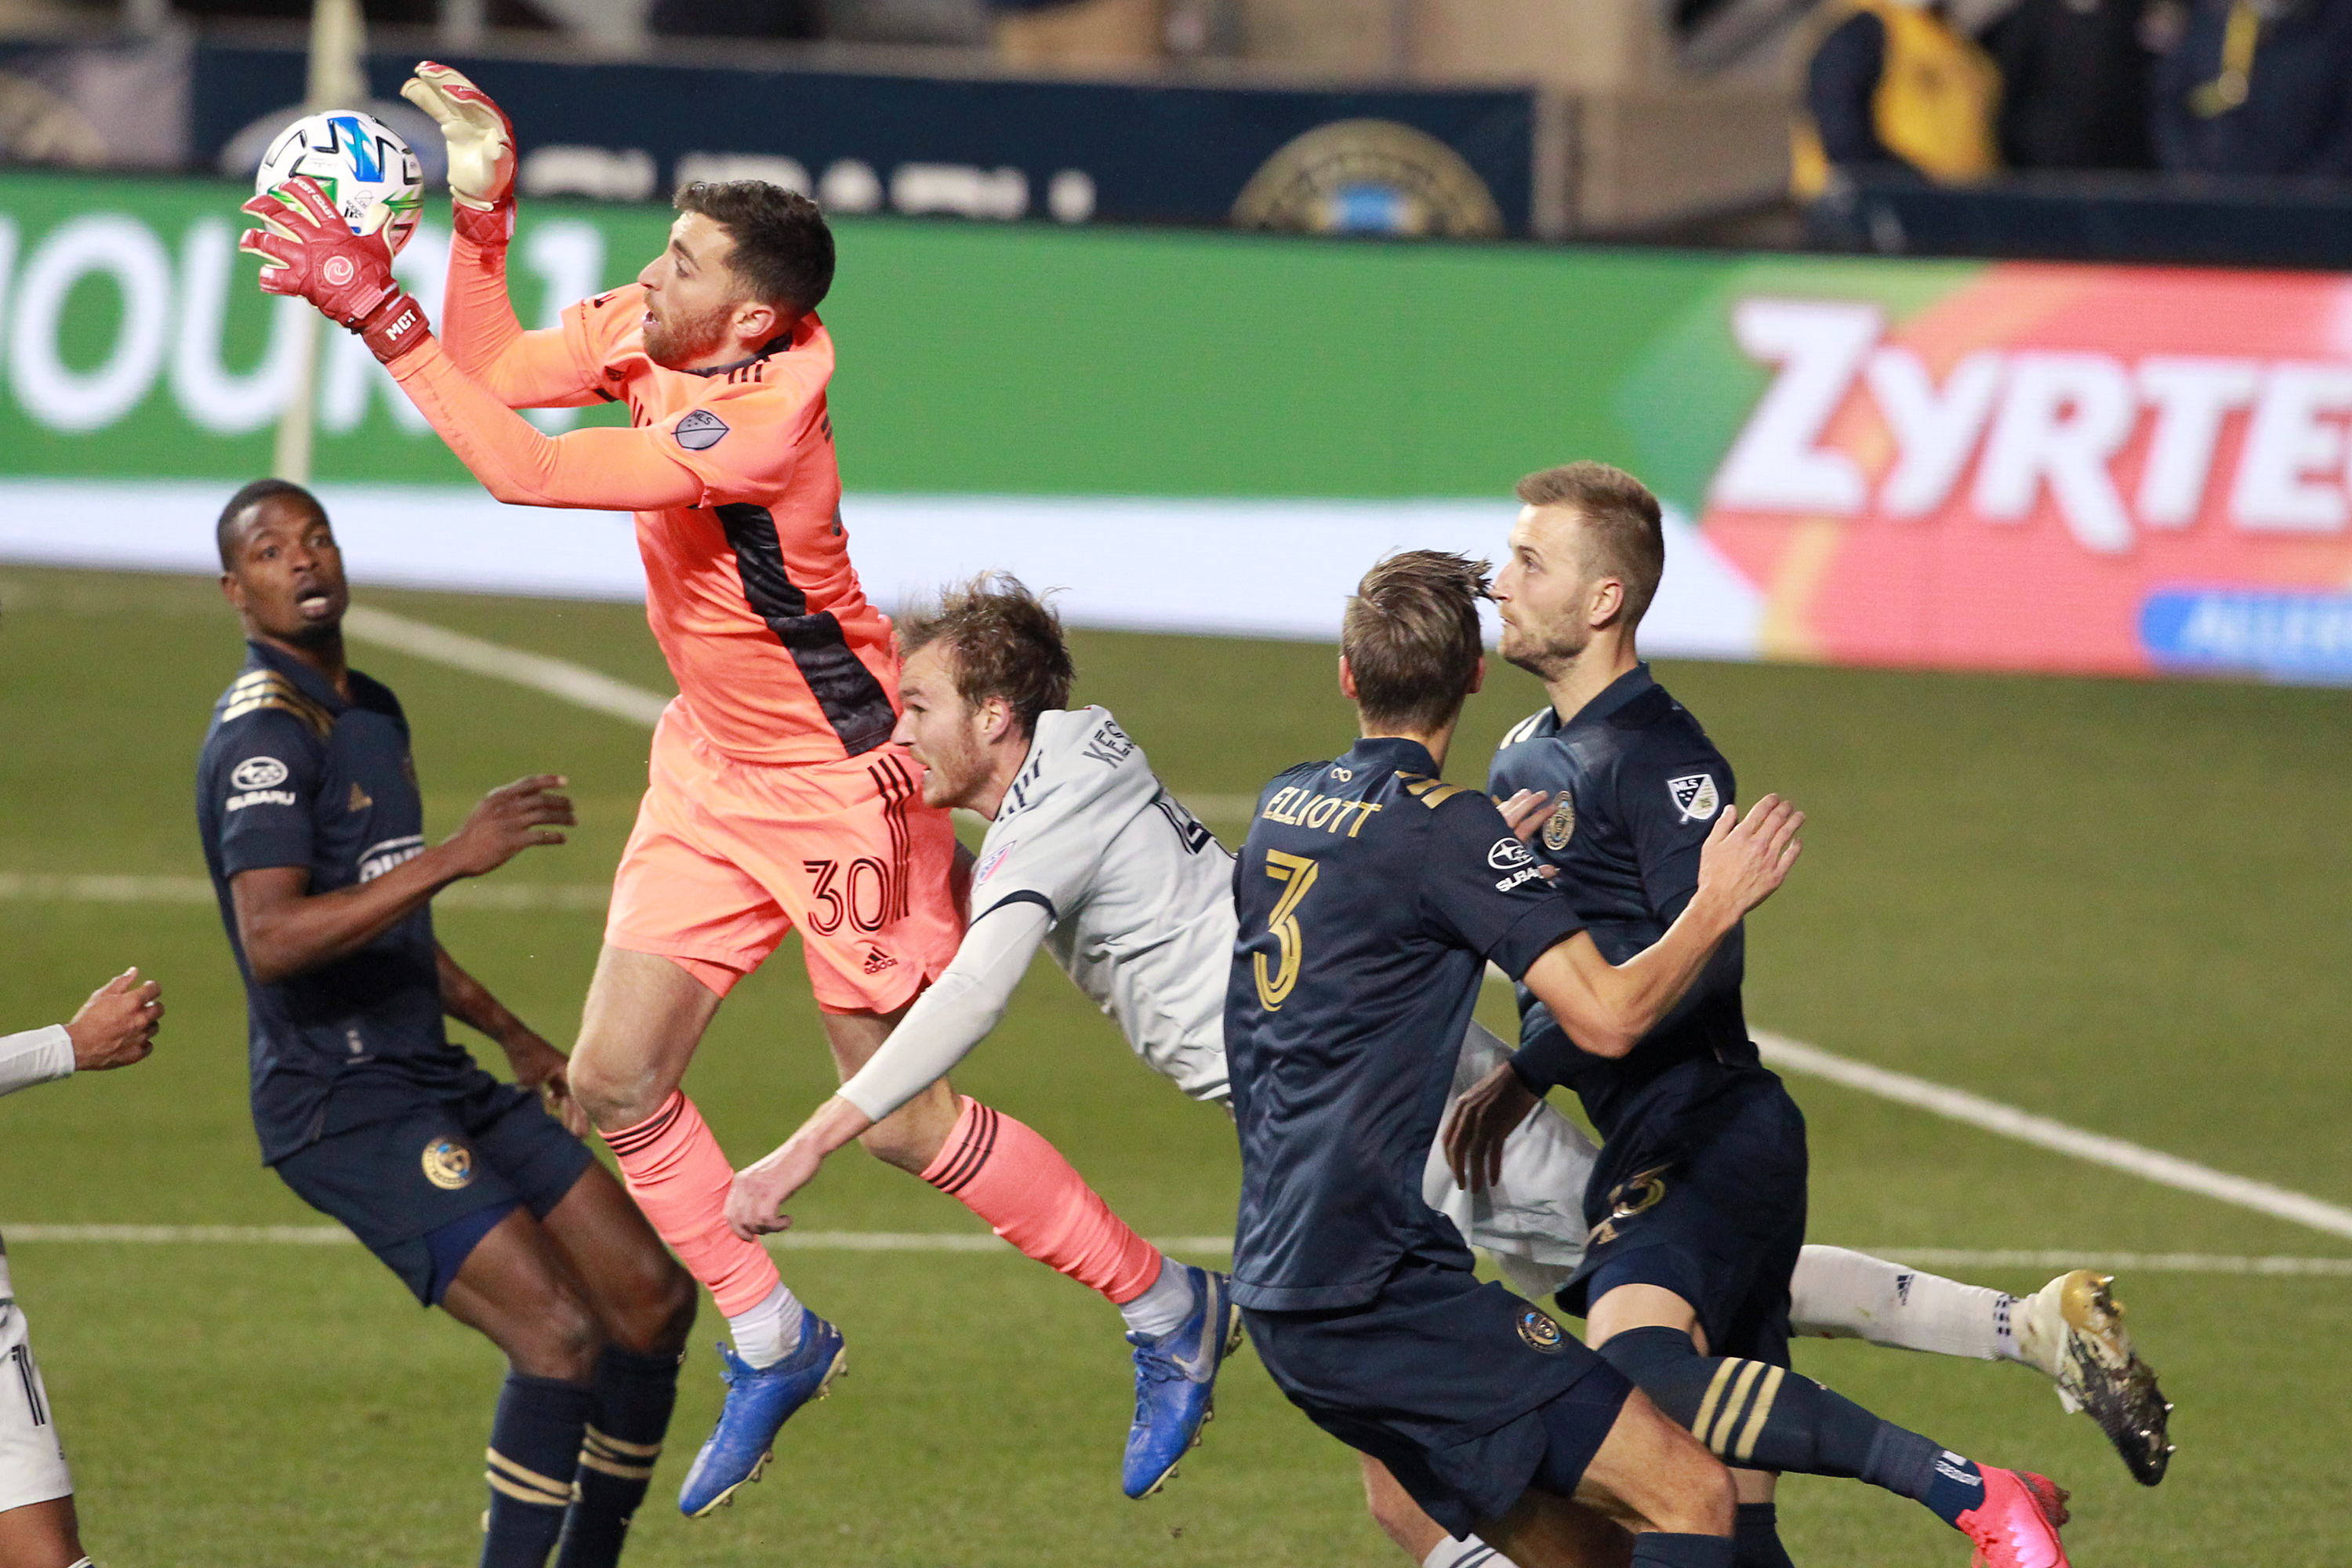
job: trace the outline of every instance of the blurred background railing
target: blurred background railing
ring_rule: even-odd
[[[2352,0],[373,0],[365,5],[377,95],[421,53],[480,64],[520,107],[532,192],[642,200],[680,179],[750,172],[802,184],[838,209],[1067,222],[1119,221],[1906,253],[2347,266],[2352,247]],[[308,0],[0,0],[0,163],[244,174],[269,127],[299,100]]]

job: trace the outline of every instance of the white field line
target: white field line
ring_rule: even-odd
[[[2292,1222],[2336,1237],[2352,1238],[2352,1209],[2250,1178],[2231,1174],[2123,1140],[2083,1130],[1965,1091],[1831,1053],[1800,1042],[1759,1031],[1754,1036],[1767,1062],[1776,1069],[1806,1074],[2155,1183]]]
[[[583,708],[651,727],[671,699],[655,691],[625,683],[571,661],[523,651],[376,608],[354,605],[347,610],[343,627],[351,637],[473,673],[536,689]],[[1210,794],[1187,796],[1183,802],[1197,816],[1212,821],[1230,822],[1247,819],[1256,809],[1256,794]]]
[[[2287,1256],[2248,1257],[2189,1253],[1936,1248],[1895,1246],[1862,1249],[1891,1259],[1940,1268],[2097,1268],[2117,1272],[2161,1272],[2249,1276],[2352,1278],[2352,1258]],[[356,1240],[346,1229],[330,1226],[4,1225],[0,1236],[12,1242],[157,1245],[347,1245]],[[773,1250],[981,1254],[1011,1253],[1010,1245],[991,1235],[967,1233],[788,1231],[766,1240]],[[1153,1245],[1173,1255],[1222,1255],[1230,1252],[1231,1237],[1213,1235],[1159,1237]]]
[[[1815,1076],[2007,1137],[2342,1237],[2352,1238],[2352,1209],[2259,1181],[2230,1174],[2111,1136],[2095,1133],[1965,1091],[1843,1057],[1760,1030],[1755,1037],[1766,1060],[1778,1069]],[[583,707],[650,726],[669,700],[568,661],[532,654],[370,607],[353,605],[343,623],[352,636],[478,674],[523,685]],[[207,902],[213,898],[208,883],[194,879],[125,877],[43,877],[0,873],[0,900],[43,897],[108,901]],[[507,909],[605,907],[605,889],[493,885],[452,889],[443,897],[456,905]],[[1197,815],[1215,821],[1245,818],[1255,806],[1255,796],[1206,795],[1187,803]]]
[[[342,626],[351,637],[471,672],[536,689],[583,708],[650,727],[657,721],[670,699],[570,661],[516,649],[369,606],[352,605],[347,611]]]
[[[0,1223],[0,1237],[11,1242],[131,1244],[286,1245],[343,1245],[356,1240],[349,1231],[336,1226],[184,1226],[103,1224],[56,1225]],[[993,1235],[968,1232],[932,1233],[792,1230],[767,1238],[767,1246],[780,1250],[830,1250],[872,1252],[968,1253],[1011,1252],[1011,1246]],[[1181,1254],[1223,1253],[1231,1250],[1230,1236],[1180,1236],[1160,1238],[1153,1243],[1163,1251]]]

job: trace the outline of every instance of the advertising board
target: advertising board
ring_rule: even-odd
[[[1668,504],[1669,574],[1642,637],[1648,652],[1863,664],[2122,673],[2214,670],[2332,682],[2352,674],[2352,279],[2324,275],[1372,243],[868,218],[839,223],[840,274],[824,312],[841,353],[831,401],[861,572],[885,603],[959,573],[999,565],[1055,587],[1080,623],[1325,637],[1355,576],[1384,549],[1422,544],[1499,555],[1521,473],[1576,457],[1602,458],[1642,474]],[[235,247],[236,191],[221,184],[0,177],[0,556],[204,568],[210,509],[268,463],[271,425],[291,383],[282,307],[261,298]],[[626,518],[503,508],[487,500],[356,342],[331,333],[318,403],[320,483],[373,579],[528,592],[629,595],[641,589]],[[569,300],[626,281],[663,241],[661,208],[528,202],[511,267],[519,313],[540,323]],[[427,224],[401,262],[408,284],[434,310],[446,231]]]

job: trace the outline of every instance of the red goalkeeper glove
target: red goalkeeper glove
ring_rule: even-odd
[[[392,249],[383,228],[356,236],[320,186],[307,176],[299,176],[246,203],[241,209],[262,221],[265,230],[248,230],[240,238],[239,250],[262,258],[261,287],[266,292],[304,298],[334,321],[361,335],[381,362],[390,363],[431,336],[423,309],[392,279]]]
[[[431,115],[441,128],[447,152],[448,183],[453,199],[453,225],[460,236],[482,245],[502,247],[510,239],[514,226],[515,134],[509,119],[490,98],[457,70],[428,60],[419,63],[411,80],[401,89],[404,97]]]

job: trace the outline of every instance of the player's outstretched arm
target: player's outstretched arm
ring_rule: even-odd
[[[1603,1058],[1622,1058],[1667,1015],[1700,977],[1716,949],[1745,915],[1776,891],[1801,852],[1803,815],[1779,796],[1767,795],[1743,817],[1727,806],[1714,824],[1702,851],[1697,891],[1661,939],[1621,965],[1612,965],[1585,931],[1555,943],[1521,977],[1577,1047]],[[1538,1091],[1507,1061],[1459,1098],[1444,1133],[1447,1161],[1456,1181],[1472,1192],[1485,1191],[1499,1176],[1505,1141],[1538,1102]]]
[[[141,981],[136,966],[111,979],[90,996],[68,1024],[0,1037],[0,1095],[85,1071],[102,1070],[133,1064],[148,1055],[163,1010],[157,984]]]
[[[781,1208],[815,1175],[824,1159],[903,1106],[950,1070],[995,1027],[1052,923],[1045,909],[1026,900],[998,904],[974,921],[947,970],[924,992],[878,1051],[782,1146],[736,1175],[726,1207],[730,1226],[746,1240],[789,1226]]]
[[[497,1042],[508,1057],[517,1085],[538,1091],[547,1110],[578,1138],[587,1136],[587,1115],[572,1097],[568,1082],[568,1058],[503,1005],[478,979],[466,971],[436,942],[436,963],[440,997],[445,1013]]]
[[[1611,965],[1588,933],[1580,933],[1549,950],[1522,978],[1582,1051],[1607,1058],[1622,1057],[1660,1022],[1697,980],[1717,944],[1780,885],[1802,847],[1797,836],[1804,816],[1778,795],[1768,795],[1742,817],[1737,807],[1726,806],[1705,842],[1696,893],[1660,940],[1620,965]]]
[[[133,965],[94,992],[64,1027],[72,1042],[76,1071],[105,1070],[135,1064],[149,1056],[163,1013],[159,983],[142,979]]]
[[[455,363],[434,336],[421,307],[392,279],[390,247],[381,230],[354,236],[315,181],[299,177],[244,205],[266,227],[245,233],[239,248],[265,260],[259,281],[265,292],[302,298],[362,338],[452,449],[496,498],[516,504],[624,510],[655,510],[695,504],[702,499],[702,484],[689,469],[662,452],[657,430],[593,428],[551,438],[534,428]]]
[[[428,60],[420,63],[401,94],[436,121],[447,149],[454,230],[443,306],[442,338],[453,359],[509,407],[571,406],[594,402],[594,367],[583,365],[562,331],[525,331],[513,311],[507,283],[507,255],[515,228],[515,135],[509,119],[490,97],[456,69]]]
[[[321,894],[310,894],[309,868],[302,866],[263,867],[238,872],[230,880],[239,940],[256,981],[275,984],[348,956],[394,926],[453,881],[493,871],[527,847],[564,843],[564,835],[552,829],[577,822],[571,801],[559,791],[566,781],[559,775],[533,775],[488,793],[456,834],[367,882]]]
[[[667,454],[660,428],[590,427],[551,437],[523,420],[428,337],[414,351],[390,363],[394,376],[438,434],[495,498],[510,504],[604,510],[653,510],[698,504],[703,498],[703,484],[693,472]]]

